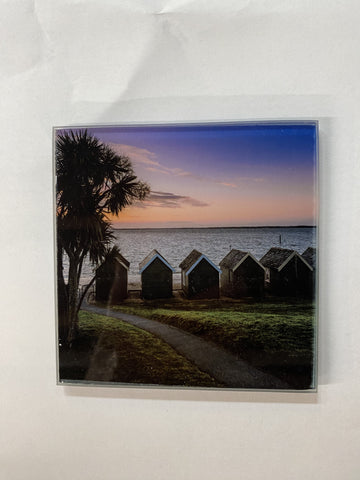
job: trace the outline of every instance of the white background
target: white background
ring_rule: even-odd
[[[360,478],[360,427],[359,386],[360,332],[359,256],[360,41],[360,8],[357,0],[202,0],[61,0],[1,0],[0,5],[0,179],[1,271],[0,388],[0,479],[102,479],[286,479],[347,480]],[[259,119],[321,119],[321,188],[319,388],[317,394],[187,391],[68,387],[56,386],[52,185],[52,127],[56,125],[142,121],[232,120]]]

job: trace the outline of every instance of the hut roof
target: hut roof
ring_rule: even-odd
[[[294,252],[294,250],[273,247],[260,259],[260,263],[267,268],[279,268]]]
[[[120,264],[127,270],[129,269],[130,263],[128,260],[119,253],[116,253],[116,255],[103,262],[103,263],[95,270],[100,271],[107,266],[112,264],[116,264],[114,263],[117,262]]]
[[[192,266],[201,256],[202,255],[201,252],[198,251],[194,249],[180,264],[179,267],[184,270],[186,270]]]
[[[119,253],[118,253],[115,258],[115,260],[121,264],[128,270],[130,265],[130,262],[124,257]]]
[[[186,272],[188,276],[194,268],[199,264],[202,259],[204,259],[215,269],[220,273],[221,271],[216,265],[203,254],[195,249],[180,263],[179,267]]]
[[[156,249],[154,249],[140,262],[139,267],[140,273],[141,273],[157,258],[159,258],[173,273],[175,270],[165,259]]]
[[[220,267],[223,268],[229,269],[234,271],[249,257],[264,269],[264,266],[254,257],[248,252],[240,251],[241,250],[232,249],[224,258],[220,263]]]
[[[312,247],[308,247],[303,253],[302,256],[307,262],[308,264],[314,268],[316,265],[316,248]]]
[[[278,269],[276,270],[281,271],[284,266],[295,256],[299,258],[308,266],[310,270],[313,270],[306,260],[299,255],[295,250],[285,249],[273,247],[261,258],[260,262],[264,267],[269,268]]]
[[[247,254],[247,252],[242,251],[234,249],[232,249],[223,259],[220,263],[220,267],[231,269],[235,267],[240,261],[244,259]]]

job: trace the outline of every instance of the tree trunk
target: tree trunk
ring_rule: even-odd
[[[68,309],[69,329],[67,338],[67,342],[70,346],[75,339],[78,333],[78,317],[77,313],[78,291],[79,282],[78,281],[78,266],[79,260],[74,257],[69,257],[69,266],[68,289]]]
[[[91,280],[86,286],[78,302],[77,311],[77,316],[79,312],[81,305],[85,297],[91,286],[95,281],[96,280],[96,276],[94,276]]]
[[[57,299],[58,321],[58,331],[59,341],[65,341],[68,335],[69,329],[68,304],[68,300],[67,289],[64,278],[63,269],[63,249],[62,249],[59,241],[58,240],[57,251]]]

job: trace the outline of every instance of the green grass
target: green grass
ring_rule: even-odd
[[[312,302],[286,301],[243,302],[234,300],[188,301],[164,301],[136,303],[128,303],[115,309],[142,316],[175,326],[213,342],[236,354],[253,365],[286,380],[292,386],[296,388],[307,388],[311,386],[314,351],[314,328],[315,314]]]
[[[92,313],[81,311],[79,316],[80,338],[80,344],[93,345],[98,357],[105,357],[115,353],[116,363],[112,376],[111,381],[124,383],[196,386],[209,387],[220,386],[210,376],[202,372],[162,340],[147,332],[119,320]]]

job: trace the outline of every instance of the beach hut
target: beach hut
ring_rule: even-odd
[[[237,298],[249,296],[260,297],[264,295],[265,279],[265,269],[256,258],[255,258],[248,252],[232,249],[224,258],[220,263],[221,273],[220,279],[221,285],[221,291],[223,295]]]
[[[181,263],[179,266],[181,269],[181,283],[182,289],[186,296],[190,298],[219,298],[219,275],[222,271],[203,254],[197,250],[193,250]]]
[[[303,260],[304,258],[308,264],[315,270],[316,268],[316,249],[313,247],[309,247],[303,252],[302,256]]]
[[[298,297],[311,296],[313,293],[313,269],[303,257],[294,250],[273,247],[261,258],[260,263],[266,268],[266,279],[269,290],[271,294],[281,296],[300,296]]]
[[[142,289],[141,294],[143,298],[147,299],[168,298],[172,296],[173,277],[174,269],[157,250],[153,250],[139,265],[139,267],[141,278]]]
[[[316,286],[315,284],[316,280],[316,271],[317,265],[316,252],[316,248],[312,247],[309,247],[303,252],[302,257],[313,269],[313,284],[312,289],[313,287],[313,292],[315,292]]]
[[[97,301],[106,302],[106,303],[115,304],[120,302],[128,296],[128,272],[130,264],[120,253],[118,253],[106,261],[96,269],[95,280],[95,296]]]

